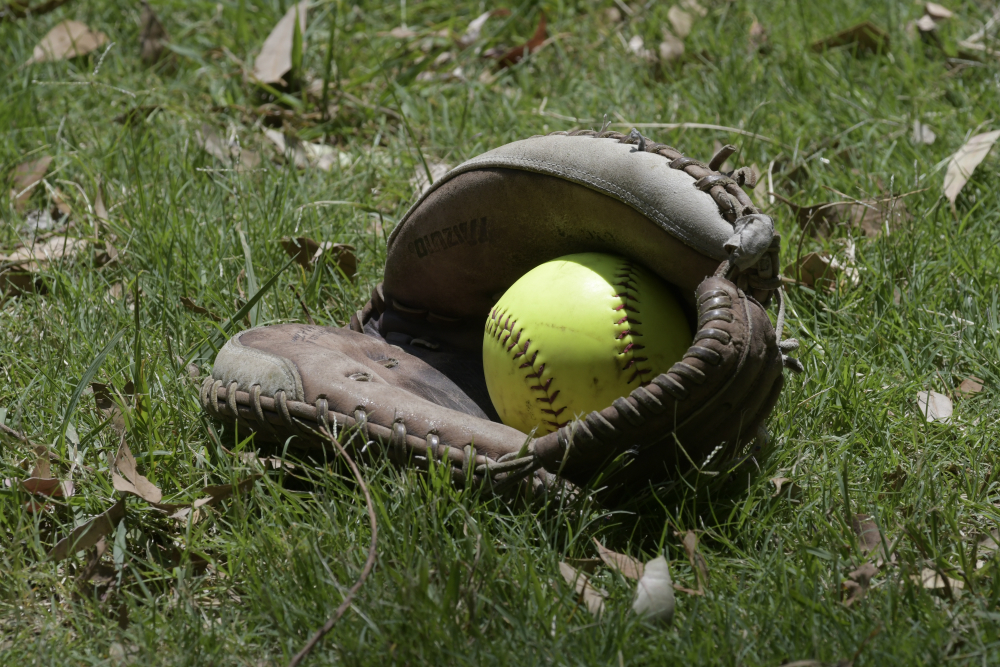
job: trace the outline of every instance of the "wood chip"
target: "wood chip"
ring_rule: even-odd
[[[63,60],[85,55],[105,45],[108,40],[105,34],[98,31],[93,31],[85,24],[72,20],[66,20],[52,28],[34,48],[32,57],[24,64],[30,64]]]

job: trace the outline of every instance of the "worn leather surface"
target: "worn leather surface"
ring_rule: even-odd
[[[745,291],[724,277],[710,277],[724,258],[738,271],[766,248],[770,220],[757,214],[736,181],[668,148],[645,153],[628,144],[585,136],[556,136],[520,141],[469,161],[439,181],[406,214],[390,237],[384,279],[347,330],[299,325],[265,327],[238,334],[219,355],[212,376],[224,386],[235,382],[243,393],[258,385],[261,396],[278,392],[309,405],[324,398],[331,409],[347,416],[363,409],[369,423],[391,427],[394,421],[405,422],[407,437],[428,438],[459,449],[468,445],[494,459],[523,450],[527,435],[499,423],[486,390],[482,365],[483,326],[490,308],[515,280],[538,264],[573,252],[616,253],[644,266],[668,283],[685,306],[695,337],[685,359],[651,383],[606,407],[531,443],[530,452],[550,471],[582,484],[610,469],[610,482],[626,488],[667,479],[690,466],[730,459],[743,450],[774,406],[782,385],[782,358],[768,314],[752,296],[769,297],[773,288],[758,281]],[[219,415],[227,412],[222,400],[209,404]],[[253,420],[245,406],[240,417]],[[259,437],[275,439],[263,429]]]
[[[442,443],[459,449],[474,443],[478,451],[493,457],[516,451],[525,443],[526,436],[512,428],[493,422],[446,376],[418,358],[376,338],[345,329],[296,324],[287,324],[252,329],[234,337],[225,356],[220,354],[213,371],[215,377],[236,380],[241,391],[247,391],[260,377],[254,366],[262,354],[282,358],[301,378],[301,401],[312,404],[320,397],[327,399],[330,410],[349,415],[360,409],[366,411],[370,422],[388,425],[401,420],[409,432],[423,438],[429,433],[437,434]],[[278,390],[293,391],[295,386],[272,386],[265,395],[271,395]]]

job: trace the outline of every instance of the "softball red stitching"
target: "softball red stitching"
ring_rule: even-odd
[[[526,339],[520,349],[517,349],[523,330],[513,331],[517,324],[516,318],[512,321],[511,314],[500,312],[495,307],[491,312],[488,324],[488,334],[506,348],[507,352],[515,351],[511,359],[515,359],[527,355],[531,339]],[[529,386],[530,390],[543,392],[546,396],[534,398],[538,402],[548,404],[549,408],[539,410],[544,414],[551,415],[555,421],[543,420],[545,424],[551,426],[553,431],[566,425],[570,421],[558,421],[559,415],[566,410],[567,405],[554,410],[553,404],[561,391],[548,392],[554,378],[550,378],[543,383],[540,378],[544,372],[545,364],[541,364],[536,369],[535,364],[539,350],[535,350],[530,359],[519,365],[519,369],[530,369],[532,372],[525,375],[525,379],[537,379],[537,383]],[[513,337],[513,343],[507,344]]]
[[[640,300],[639,296],[631,292],[638,292],[637,278],[633,264],[627,261],[617,270],[615,287],[624,287],[624,291],[615,295],[622,300],[622,304],[613,308],[615,314],[625,310],[625,316],[617,320],[615,325],[627,324],[627,328],[616,336],[619,341],[628,336],[635,338],[644,335],[634,326],[642,323],[633,318],[633,314],[638,314],[639,310],[635,306]],[[649,382],[644,376],[652,373],[652,369],[639,366],[640,362],[647,362],[649,357],[635,356],[635,352],[646,346],[632,342],[628,342],[618,356],[629,356],[621,370],[625,371],[634,367],[634,371],[627,381],[628,385],[638,379],[641,385]]]

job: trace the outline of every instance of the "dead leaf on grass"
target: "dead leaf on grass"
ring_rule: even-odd
[[[1000,130],[979,134],[970,138],[956,153],[952,155],[948,164],[943,186],[944,194],[952,205],[976,168],[984,159],[994,144],[1000,136]]]
[[[955,590],[960,590],[964,589],[964,582],[941,574],[935,570],[930,568],[924,568],[919,575],[911,575],[910,580],[925,589],[936,590],[942,590],[948,593]]]
[[[917,395],[917,401],[919,410],[925,417],[927,422],[939,422],[946,423],[950,422],[953,412],[953,402],[948,396],[934,391],[920,391]]]
[[[658,49],[660,61],[663,63],[669,63],[682,58],[685,52],[684,42],[663,25],[661,32],[662,32],[662,40]]]
[[[496,17],[510,16],[510,9],[498,8],[481,14],[470,22],[464,34],[456,40],[458,44],[461,48],[467,48],[480,39],[482,30],[489,18]]]
[[[13,185],[11,194],[16,210],[23,211],[35,187],[44,177],[53,160],[53,156],[43,156],[18,165],[13,170]]]
[[[698,538],[696,533],[691,530],[687,530],[682,536],[675,531],[675,535],[682,538],[682,544],[687,555],[692,568],[696,573],[698,584],[698,591],[703,592],[709,581],[709,572],[707,563],[698,550]]]
[[[67,20],[60,23],[50,30],[34,48],[32,57],[24,64],[28,65],[43,62],[49,62],[69,59],[85,55],[105,45],[109,39],[104,34],[98,31],[93,31],[86,25],[80,22],[72,20]]]
[[[160,58],[165,48],[165,44],[170,41],[169,35],[159,20],[156,14],[147,2],[143,0],[140,22],[140,49],[141,60],[148,65],[155,64]]]
[[[51,264],[61,261],[72,261],[88,244],[88,240],[61,236],[52,236],[29,247],[24,246],[13,251],[9,254],[0,254],[0,289],[5,288],[25,292],[41,290],[45,285],[36,276]]]
[[[523,59],[526,54],[531,54],[537,52],[543,45],[548,37],[547,28],[547,22],[545,13],[541,11],[538,26],[534,34],[525,44],[508,50],[497,57],[497,65],[501,69],[515,65]]]
[[[431,187],[432,183],[428,178],[427,171],[422,163],[417,165],[414,175],[410,180],[410,184],[415,191],[418,198],[422,196]],[[428,162],[427,167],[430,171],[433,182],[437,182],[439,180],[452,169],[450,164],[438,162]]]
[[[283,78],[292,68],[292,52],[295,27],[296,12],[298,15],[300,32],[303,36],[303,43],[307,24],[307,11],[309,4],[308,0],[304,0],[290,8],[274,27],[264,43],[260,53],[254,62],[253,77],[262,83],[288,85]]]
[[[865,21],[814,43],[811,47],[813,51],[820,52],[824,50],[843,46],[854,45],[859,51],[876,52],[880,50],[887,51],[889,47],[889,35],[883,30],[870,22]]]
[[[930,126],[923,124],[918,120],[914,120],[913,125],[913,131],[911,137],[911,141],[915,144],[933,145],[936,139],[936,134]]]
[[[200,498],[189,504],[184,505],[160,506],[164,509],[176,509],[169,518],[180,520],[186,520],[192,515],[192,522],[197,522],[199,515],[198,510],[202,507],[213,506],[235,494],[245,493],[262,474],[256,473],[235,484],[228,484],[208,486],[202,489],[202,493],[208,494],[207,497]]]
[[[936,21],[940,22],[952,18],[954,15],[952,11],[937,3],[931,2],[927,2],[925,5],[925,10],[926,14]]]
[[[668,564],[664,556],[660,556],[645,564],[643,574],[637,583],[632,609],[637,615],[656,621],[662,621],[668,623],[672,622],[676,602]]]
[[[768,33],[762,24],[755,18],[751,24],[749,30],[748,39],[750,48],[753,52],[759,50],[766,46],[768,41]]]
[[[689,35],[693,26],[693,17],[678,6],[673,4],[668,11],[668,19],[673,27],[673,31],[676,36],[683,40]]]
[[[324,171],[330,171],[334,165],[338,163],[339,153],[336,148],[323,144],[306,142],[287,136],[278,130],[264,129],[265,135],[285,158],[290,157],[293,164],[300,169],[306,169],[312,167],[318,168]]]
[[[311,268],[325,253],[339,269],[349,278],[353,277],[357,270],[357,261],[354,246],[347,244],[332,243],[328,241],[321,243],[306,237],[282,237],[280,243],[288,255],[305,268]]]
[[[198,305],[194,300],[189,297],[181,297],[180,302],[187,310],[197,314],[206,316],[217,322],[221,322],[223,318],[208,309]]]
[[[120,447],[112,469],[112,480],[114,488],[121,493],[134,495],[152,504],[159,504],[162,499],[162,491],[144,476],[138,473],[136,462],[132,454],[123,434],[121,438]],[[116,473],[113,467],[117,467],[121,474]]]
[[[859,547],[863,556],[866,556],[882,546],[881,534],[876,523],[872,519],[869,515],[863,514],[855,514],[852,518],[852,530],[857,538]]]
[[[866,237],[873,238],[886,231],[890,232],[911,217],[901,197],[832,202],[803,206],[797,205],[780,196],[781,201],[791,208],[800,227],[804,230],[809,230],[813,235],[825,238],[829,237],[838,226],[846,226],[862,232]]]
[[[604,591],[593,587],[587,575],[577,570],[566,562],[559,562],[559,568],[561,574],[568,584],[574,587],[577,594],[592,615],[599,616],[604,610],[605,600],[609,595]]]
[[[598,541],[596,537],[593,540],[598,550],[599,557],[608,567],[621,573],[624,577],[629,579],[638,580],[642,578],[644,570],[642,562],[630,556],[618,553],[608,548]]]
[[[775,490],[771,497],[777,497],[784,494],[787,495],[791,498],[797,497],[801,492],[800,488],[790,477],[776,477],[769,480],[775,486]]]
[[[603,561],[599,558],[564,558],[564,562],[576,569],[589,574],[594,574]]]
[[[866,562],[857,569],[848,574],[848,579],[843,582],[843,592],[847,595],[844,604],[848,607],[864,598],[868,591],[871,581],[878,571],[876,567],[871,563]]]
[[[59,561],[79,551],[85,550],[97,544],[99,540],[114,531],[120,521],[125,515],[125,498],[121,499],[106,511],[73,530],[70,535],[56,544],[49,553],[50,560]]]
[[[798,261],[790,264],[785,267],[784,273],[797,283],[809,287],[831,291],[835,289],[840,281],[844,276],[843,268],[837,260],[832,258],[826,253],[813,252],[802,256]]]
[[[955,392],[957,398],[969,398],[982,391],[984,380],[974,376],[970,376],[962,381]]]
[[[937,29],[937,24],[931,15],[925,14],[914,23],[915,26],[920,33],[929,33]]]

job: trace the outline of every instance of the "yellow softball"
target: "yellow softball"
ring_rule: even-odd
[[[503,423],[527,433],[537,428],[536,435],[550,433],[580,415],[608,407],[616,399],[645,384],[680,360],[691,342],[692,333],[680,305],[663,281],[642,267],[622,257],[598,253],[583,253],[564,256],[535,267],[512,285],[490,311],[484,335],[483,356],[486,383],[492,401]]]

